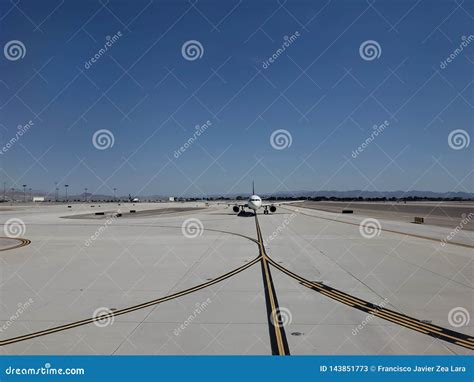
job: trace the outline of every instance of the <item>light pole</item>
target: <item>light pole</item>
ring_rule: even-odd
[[[69,185],[67,184],[64,185],[65,189],[65,193],[66,203],[68,200],[68,189]]]
[[[24,203],[26,203],[26,189],[27,185],[25,184],[21,187],[23,187],[24,197]]]
[[[30,197],[29,195],[31,202],[32,200],[32,188],[29,188],[29,189]]]
[[[54,182],[55,186],[55,202],[59,201],[58,200],[58,194],[59,188],[57,187],[58,183],[59,182]]]

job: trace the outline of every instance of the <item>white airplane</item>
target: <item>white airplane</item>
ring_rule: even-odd
[[[138,203],[139,201],[139,199],[135,197],[136,198],[132,198],[130,194],[129,195],[129,202],[134,203]]]
[[[248,208],[252,210],[256,213],[259,208],[264,208],[264,214],[269,214],[269,212],[273,213],[276,212],[276,206],[287,204],[304,202],[304,200],[293,201],[273,203],[263,203],[261,197],[255,194],[254,185],[253,181],[252,188],[252,194],[248,199],[247,203],[238,203],[234,204],[233,209],[235,213],[243,212],[244,208]]]

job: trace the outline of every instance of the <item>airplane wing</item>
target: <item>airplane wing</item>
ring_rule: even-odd
[[[245,201],[239,201],[241,202],[235,201],[230,201],[226,202],[218,202],[214,204],[221,205],[225,205],[229,207],[230,206],[241,206],[248,207],[248,203]]]
[[[269,206],[277,206],[290,204],[297,203],[301,203],[306,201],[308,200],[297,200],[295,201],[285,201],[281,202],[267,203],[262,203],[262,207]]]
[[[231,206],[248,207],[248,203],[246,202],[235,202],[233,203],[228,203],[228,206]]]

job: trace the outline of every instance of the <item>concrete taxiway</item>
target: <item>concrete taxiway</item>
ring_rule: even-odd
[[[412,224],[386,215],[367,221],[367,216],[337,214],[296,205],[281,207],[273,215],[237,216],[223,205],[199,203],[125,204],[81,205],[8,206],[0,212],[5,237],[20,234],[19,239],[0,238],[1,273],[0,296],[0,351],[4,354],[406,354],[472,354],[474,348],[473,327],[473,231],[460,229],[454,232],[458,222],[450,227]]]
[[[338,213],[345,209],[352,210],[354,214],[358,215],[406,222],[408,223],[413,222],[415,217],[423,217],[426,224],[450,228],[458,225],[461,220],[466,219],[462,230],[474,230],[474,202],[412,202],[394,202],[390,201],[380,202],[328,202],[324,201],[318,202],[306,201],[301,206],[307,208],[330,212],[334,212]]]

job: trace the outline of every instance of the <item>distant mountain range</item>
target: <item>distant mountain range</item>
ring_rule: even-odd
[[[367,198],[389,198],[416,197],[439,198],[451,198],[474,199],[474,193],[462,192],[443,192],[421,191],[416,190],[406,191],[364,191],[360,190],[338,191],[334,190],[322,191],[313,191],[301,190],[303,191],[279,192],[267,195],[265,196],[283,197],[301,197],[305,196],[312,197],[321,197],[352,198],[358,197]]]

